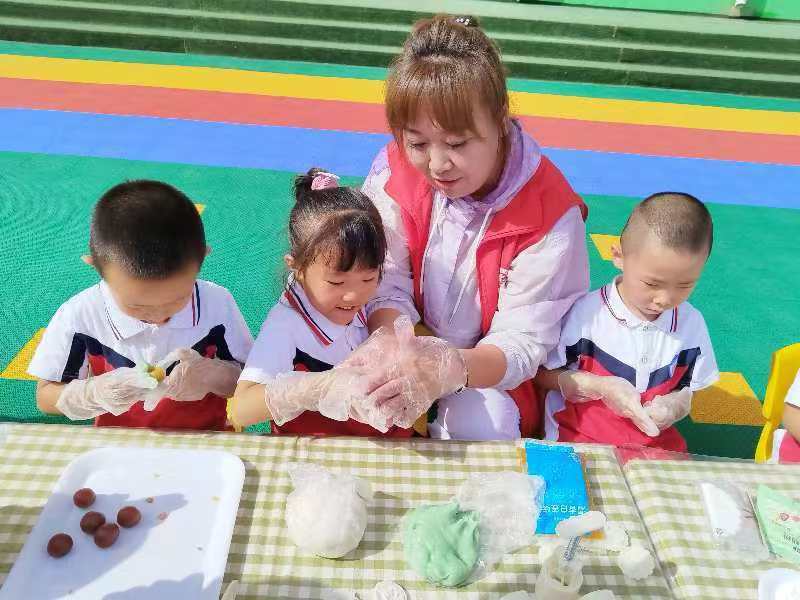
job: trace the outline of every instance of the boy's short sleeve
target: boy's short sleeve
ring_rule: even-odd
[[[277,304],[269,313],[252,347],[239,380],[244,380],[259,383],[264,383],[280,373],[288,373],[294,371],[294,365],[293,361],[296,353],[296,344],[292,330],[292,320],[281,319],[284,307]]]
[[[800,370],[796,373],[793,383],[790,387],[785,398],[785,402],[794,406],[800,407]]]
[[[700,354],[696,360],[692,374],[691,382],[689,386],[692,391],[697,391],[703,389],[712,385],[719,380],[719,372],[713,348],[707,327],[704,319],[699,311],[694,310],[693,318],[685,326],[690,327],[689,331],[695,332],[695,338],[692,345],[700,349]]]
[[[50,321],[34,354],[27,371],[32,376],[43,380],[66,383],[76,379],[86,378],[88,371],[88,355],[85,346],[76,335],[77,331],[75,309],[69,301],[60,307]]]
[[[233,358],[242,365],[246,363],[253,344],[253,339],[249,328],[241,313],[235,300],[230,292],[226,290],[228,297],[229,309],[227,317],[226,330],[226,340]]]

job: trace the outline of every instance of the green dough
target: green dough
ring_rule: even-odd
[[[479,538],[478,524],[480,515],[474,511],[460,511],[458,503],[452,502],[447,504],[423,506],[415,509],[406,516],[404,531],[404,548],[406,561],[415,571],[429,582],[441,586],[453,587],[461,585],[469,576],[473,570],[478,558]]]

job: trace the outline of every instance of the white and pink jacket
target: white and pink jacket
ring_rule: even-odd
[[[394,307],[418,322],[421,315],[434,334],[463,349],[480,344],[491,344],[500,348],[506,356],[507,370],[497,389],[507,390],[520,409],[520,431],[523,436],[539,434],[543,409],[530,380],[559,339],[561,320],[576,299],[588,291],[589,275],[584,222],[587,208],[556,167],[540,151],[536,143],[513,122],[509,156],[497,188],[479,201],[468,197],[451,199],[432,189],[422,174],[407,161],[403,152],[392,142],[378,154],[362,189],[380,210],[387,236],[388,248],[383,280],[367,311]]]

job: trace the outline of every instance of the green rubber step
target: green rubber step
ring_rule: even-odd
[[[463,1],[439,3],[445,6],[480,9],[487,14],[482,19],[485,29],[495,33],[503,32],[589,39],[605,39],[617,42],[650,43],[676,45],[684,47],[715,47],[732,50],[764,52],[765,48],[778,53],[787,52],[800,54],[800,24],[730,21],[686,15],[662,15],[655,21],[649,13],[527,5],[523,6],[503,5],[504,10],[497,12],[496,2]],[[157,1],[127,0],[123,3],[97,0],[4,0],[0,5],[5,16],[28,16],[34,18],[58,18],[58,12],[71,9],[90,12],[95,17],[118,12],[132,19],[131,25],[144,24],[136,21],[136,12],[163,20],[165,26],[170,27],[169,21],[182,15],[186,18],[207,19],[217,15],[228,20],[234,16],[238,22],[253,20],[257,23],[259,17],[295,17],[297,23],[310,20],[348,22],[352,25],[393,24],[405,30],[419,17],[428,16],[429,3],[412,1],[402,3],[420,10],[399,10],[391,7],[401,4],[389,0],[378,10],[371,1],[367,6],[355,0],[331,3],[323,0],[271,0],[267,2],[236,2],[228,1],[172,3],[168,9]],[[203,4],[205,8],[180,8],[184,4],[192,6]],[[608,19],[609,12],[615,15],[615,19]],[[239,28],[235,33],[249,33]],[[297,34],[288,37],[305,37]]]
[[[207,10],[221,9],[232,10],[239,5],[241,12],[269,12],[273,14],[291,15],[363,22],[394,22],[408,25],[421,15],[427,16],[434,12],[476,15],[487,30],[523,33],[538,33],[560,36],[565,32],[573,32],[581,37],[587,37],[670,44],[680,40],[679,45],[762,51],[766,48],[779,52],[800,53],[800,23],[750,21],[681,14],[664,14],[635,11],[525,4],[511,4],[480,0],[438,0],[434,4],[427,0],[384,0],[377,10],[375,0],[272,0],[267,3],[240,1],[213,0],[204,4]]]
[[[669,15],[563,7],[504,4],[475,0],[442,0],[435,5],[450,12],[476,14],[503,51],[504,60],[512,77],[648,86],[800,98],[800,24],[755,23],[682,15]],[[420,0],[388,0],[378,8],[369,0],[272,0],[263,3],[244,0],[182,0],[165,7],[154,0],[127,0],[123,3],[94,0],[0,0],[0,38],[14,41],[115,47],[169,52],[213,54],[264,59],[319,61],[385,67],[400,48],[410,26],[431,4]]]
[[[129,27],[138,29],[167,30],[214,34],[226,34],[367,43],[400,46],[408,33],[408,26],[383,24],[378,28],[372,25],[346,21],[333,21],[326,19],[310,19],[269,15],[249,15],[242,13],[209,12],[119,5],[97,5],[90,2],[62,2],[57,0],[32,2],[20,2],[16,0],[0,0],[0,14],[7,18],[17,18],[38,21],[46,14],[46,21],[77,22]]]
[[[286,38],[268,38],[235,34],[208,34],[204,32],[79,23],[68,21],[53,21],[0,18],[0,37],[28,41],[45,38],[54,43],[120,47],[163,51],[220,54],[276,59],[295,59],[311,61],[328,61],[333,54],[343,62],[373,66],[385,66],[398,51],[396,46]],[[614,63],[546,57],[535,57],[507,54],[503,57],[512,76],[536,79],[586,81],[611,84],[628,84],[743,93],[774,96],[800,97],[800,76],[733,72],[660,66]]]
[[[370,44],[400,47],[408,32],[404,25],[365,23],[292,17],[255,15],[122,5],[107,6],[92,2],[34,1],[0,0],[1,13],[9,17],[27,18],[33,13],[47,15],[49,20],[115,24],[123,23],[128,27],[140,27],[257,36]],[[793,74],[800,73],[800,55],[777,55],[773,53],[681,48],[660,44],[646,44],[597,39],[583,39],[550,35],[512,33],[488,30],[504,53],[535,57],[552,57],[569,59],[725,70]]]

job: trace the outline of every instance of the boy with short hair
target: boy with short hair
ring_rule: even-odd
[[[548,389],[545,418],[546,438],[559,441],[641,445],[685,452],[687,443],[672,425],[690,413],[692,393],[711,385],[720,377],[703,315],[686,301],[700,277],[712,247],[713,229],[711,217],[703,203],[689,194],[666,192],[652,195],[635,207],[623,230],[619,246],[613,248],[613,264],[623,272],[610,283],[578,300],[565,318],[559,344],[550,354],[544,366],[551,370],[538,374],[537,381]]]
[[[226,398],[232,395],[239,375],[252,345],[252,336],[231,294],[225,288],[196,278],[208,250],[202,222],[195,206],[183,193],[166,183],[139,179],[114,186],[101,197],[93,211],[90,234],[90,255],[81,258],[96,269],[103,280],[66,301],[53,316],[27,371],[37,379],[36,402],[42,412],[64,415],[73,420],[95,418],[95,425],[165,428],[224,429],[226,422]],[[166,368],[166,378],[160,383],[143,367],[159,364]]]

